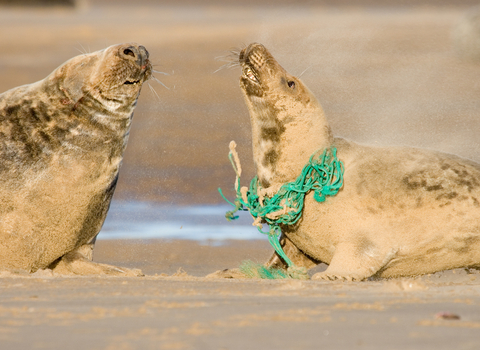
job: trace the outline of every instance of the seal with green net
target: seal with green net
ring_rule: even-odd
[[[273,196],[264,195],[257,176],[253,178],[249,188],[240,187],[241,168],[239,159],[235,149],[236,145],[232,140],[230,144],[229,158],[236,174],[235,188],[236,196],[233,203],[224,196],[220,188],[218,189],[223,198],[235,208],[225,214],[228,221],[239,218],[235,214],[238,210],[249,211],[254,219],[254,224],[262,234],[267,234],[270,243],[278,254],[288,265],[287,273],[280,271],[269,271],[266,267],[249,262],[244,264],[240,267],[244,274],[251,277],[270,278],[308,278],[305,268],[298,269],[284,252],[279,242],[279,237],[281,233],[281,225],[293,225],[298,222],[301,217],[304,205],[305,196],[313,191],[316,202],[324,202],[327,196],[335,196],[343,185],[344,164],[337,158],[337,151],[334,146],[314,153],[310,158],[308,163],[304,166],[301,173],[295,181],[284,183]],[[269,224],[269,231],[263,231],[263,223]],[[256,268],[256,272],[251,271]]]

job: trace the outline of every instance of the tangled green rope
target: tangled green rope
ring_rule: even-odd
[[[234,203],[225,198],[220,188],[218,189],[223,198],[236,209],[226,212],[227,221],[239,218],[235,214],[238,210],[249,211],[254,218],[258,229],[261,233],[268,235],[269,242],[290,268],[294,268],[293,262],[286,256],[279,242],[281,231],[280,225],[293,225],[301,218],[306,194],[314,190],[314,199],[318,202],[324,202],[327,196],[335,196],[343,185],[344,166],[342,162],[338,160],[335,147],[325,149],[320,155],[318,150],[310,157],[309,161],[295,181],[283,184],[276,194],[271,197],[267,196],[260,197],[262,188],[257,177],[253,178],[247,191],[242,195],[240,184],[241,169],[234,163],[234,158],[238,158],[234,150],[235,144],[228,155],[237,176],[236,185],[236,197]],[[261,222],[269,224],[269,232],[263,232]]]

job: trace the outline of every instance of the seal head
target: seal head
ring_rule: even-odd
[[[275,59],[263,45],[254,42],[242,50],[239,55],[239,62],[242,68],[240,83],[251,117],[254,158],[259,179],[263,187],[275,189],[285,182],[294,180],[313,152],[320,148],[329,146],[333,139],[322,108],[315,97],[301,80],[288,73]],[[285,145],[290,143],[297,144],[296,153],[287,152]]]
[[[267,50],[261,44],[251,44],[239,54],[239,61],[243,69],[240,83],[251,116],[254,159],[262,186],[269,183],[272,197],[282,183],[294,180],[314,152],[325,147],[335,147],[340,161],[344,164],[344,185],[337,194],[323,202],[317,202],[311,192],[306,195],[301,218],[295,225],[283,225],[280,242],[284,252],[296,267],[310,268],[321,262],[329,265],[327,270],[313,275],[313,279],[362,280],[371,277],[387,277],[412,276],[459,268],[480,268],[480,165],[453,155],[408,147],[378,147],[361,145],[339,138],[332,137],[319,103],[301,82],[285,72]],[[286,268],[286,263],[275,252],[266,266]],[[212,277],[236,277],[237,270],[216,272]]]

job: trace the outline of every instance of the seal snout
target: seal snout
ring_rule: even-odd
[[[263,62],[259,62],[259,58],[266,57],[268,52],[266,48],[262,44],[256,43],[252,43],[242,50],[239,55],[239,62],[242,64],[247,64],[257,66],[256,68],[261,68]]]
[[[257,43],[252,43],[242,50],[239,55],[239,61],[243,68],[243,76],[250,82],[256,85],[260,83],[260,76],[267,62],[268,52],[265,47],[261,44]]]
[[[128,76],[124,82],[125,85],[137,85],[150,78],[151,74],[151,64],[149,60],[149,53],[145,47],[141,45],[134,43],[130,43],[122,45],[118,48],[118,57],[125,63],[128,68]]]

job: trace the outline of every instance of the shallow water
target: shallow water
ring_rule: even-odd
[[[97,238],[102,239],[147,239],[152,238],[175,239],[208,240],[245,239],[266,239],[266,235],[262,235],[252,224],[253,220],[248,212],[239,212],[239,219],[229,222],[225,218],[226,211],[231,210],[232,206],[224,205],[202,205],[188,206],[157,204],[150,202],[120,201],[113,201],[103,227]]]

